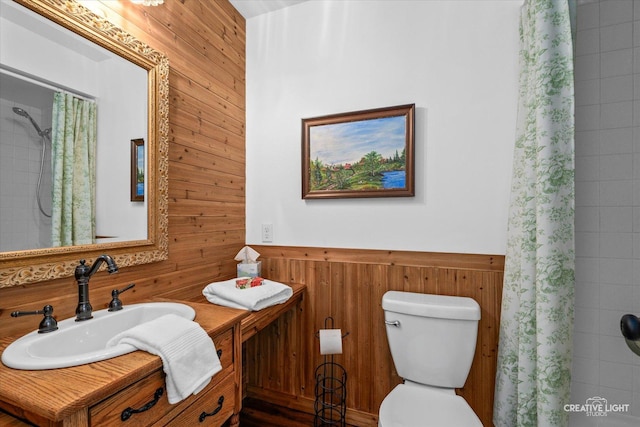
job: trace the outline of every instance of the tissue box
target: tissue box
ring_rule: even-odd
[[[261,276],[261,261],[257,261],[256,263],[239,263],[237,266],[237,277],[257,277]]]

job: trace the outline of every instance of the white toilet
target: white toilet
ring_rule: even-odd
[[[455,394],[455,388],[463,387],[471,366],[475,350],[480,310],[478,303],[471,298],[392,291],[384,293],[382,301],[390,350],[398,374],[404,379],[404,383],[397,386],[384,398],[379,411],[379,427],[483,427],[481,421],[463,398]]]

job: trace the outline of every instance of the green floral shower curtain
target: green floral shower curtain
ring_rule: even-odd
[[[567,426],[568,415],[563,408],[570,398],[574,286],[574,100],[572,19],[573,6],[568,0],[525,0],[521,13],[520,28],[520,80],[519,105],[510,206],[494,409],[494,424],[499,427],[548,426]]]
[[[96,128],[96,105],[93,101],[79,99],[68,93],[56,93],[54,97],[52,137],[52,173],[53,177],[52,204],[52,238],[53,246],[63,246],[95,243],[95,172]]]

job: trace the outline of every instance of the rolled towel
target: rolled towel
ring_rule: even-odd
[[[261,286],[252,287],[244,289],[240,289],[236,287],[236,278],[225,281],[211,283],[204,288],[202,292],[208,301],[212,303],[229,307],[254,311],[258,311],[268,307],[286,302],[293,294],[292,288],[282,283],[264,279]]]
[[[113,346],[123,343],[131,345],[139,349],[161,357],[166,378],[166,385],[168,400],[170,404],[176,403],[204,389],[214,375],[222,369],[213,341],[198,323],[173,314],[168,314],[151,321],[146,322],[114,336],[106,345]]]

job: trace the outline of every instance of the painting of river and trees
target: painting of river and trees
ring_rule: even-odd
[[[400,106],[340,114],[309,119],[303,119],[303,198],[373,197],[414,196],[413,152],[414,148],[414,104]]]

